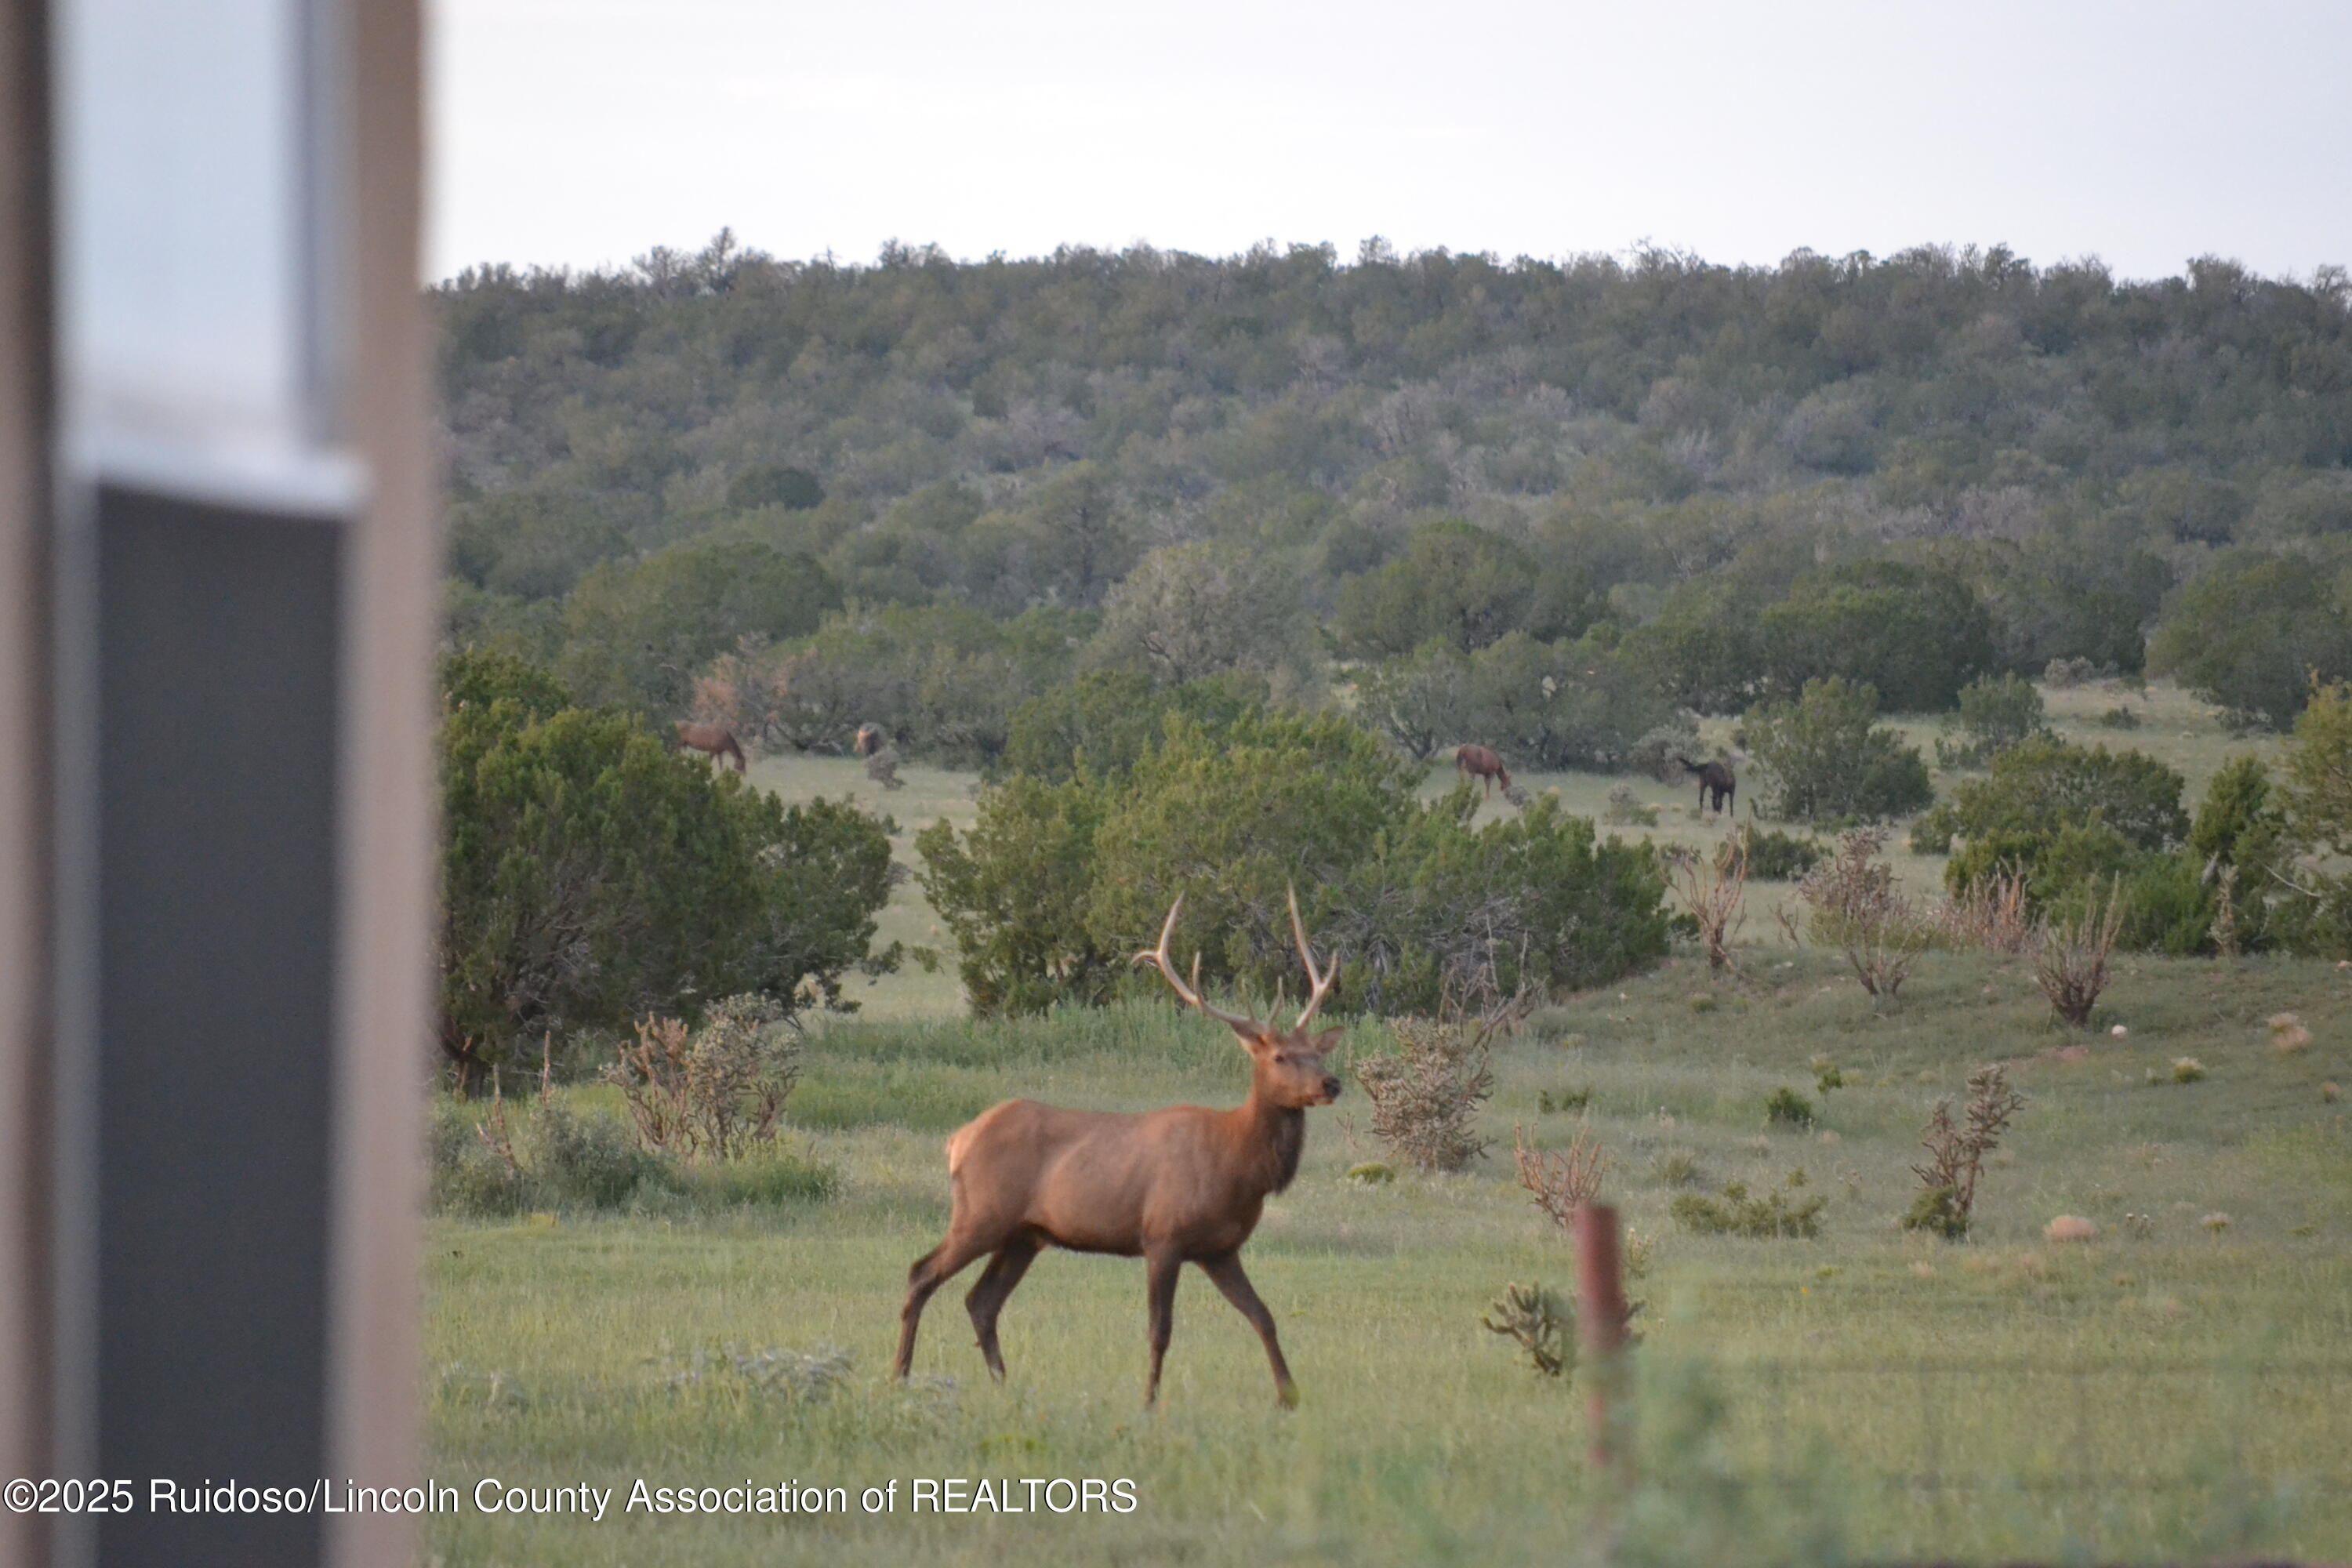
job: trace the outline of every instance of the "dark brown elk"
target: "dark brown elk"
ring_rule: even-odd
[[[1293,894],[1290,904],[1293,931],[1312,989],[1295,1024],[1285,1030],[1213,1005],[1200,994],[1198,956],[1188,985],[1168,956],[1182,899],[1171,909],[1156,948],[1134,957],[1155,965],[1181,1001],[1230,1027],[1252,1060],[1252,1086],[1244,1103],[1229,1111],[1183,1104],[1138,1115],[1076,1110],[1016,1099],[998,1104],[954,1133],[946,1143],[953,1206],[947,1237],[910,1268],[894,1374],[908,1374],[920,1316],[930,1295],[982,1255],[991,1259],[965,1302],[991,1374],[1005,1375],[995,1325],[1006,1300],[1044,1247],[1145,1258],[1150,1367],[1145,1405],[1156,1403],[1180,1268],[1195,1263],[1253,1326],[1265,1345],[1281,1403],[1296,1405],[1296,1388],[1280,1349],[1273,1318],[1254,1289],[1238,1258],[1268,1196],[1289,1186],[1301,1156],[1307,1108],[1333,1102],[1342,1087],[1323,1063],[1340,1029],[1309,1035],[1308,1026],[1330,989],[1337,965],[1318,972]]]
[[[732,732],[719,725],[678,721],[675,728],[679,747],[706,753],[714,761],[730,757],[739,773],[748,771],[745,755]]]
[[[854,754],[860,759],[869,759],[877,753],[887,743],[887,739],[880,726],[871,723],[861,724],[854,736],[853,744]]]
[[[1495,784],[1498,783],[1508,798],[1512,786],[1510,777],[1498,753],[1493,749],[1478,744],[1465,744],[1457,748],[1456,758],[1457,774],[1481,781],[1483,797],[1487,799]]]
[[[1728,763],[1718,761],[1696,763],[1678,755],[1674,760],[1698,780],[1700,787],[1699,802],[1702,811],[1708,809],[1709,796],[1713,797],[1713,809],[1721,812],[1727,810],[1736,795],[1737,782],[1734,771]]]

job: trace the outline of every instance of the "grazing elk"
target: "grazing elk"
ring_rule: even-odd
[[[1189,985],[1170,960],[1169,946],[1183,900],[1171,907],[1156,948],[1134,956],[1155,965],[1182,1002],[1231,1027],[1253,1062],[1252,1086],[1246,1101],[1230,1111],[1182,1104],[1139,1115],[1075,1110],[1015,1099],[998,1104],[954,1133],[946,1144],[953,1205],[947,1237],[911,1267],[894,1374],[908,1374],[921,1311],[938,1288],[983,1254],[992,1259],[965,1300],[988,1370],[999,1380],[1005,1374],[995,1326],[1004,1302],[1045,1246],[1146,1259],[1150,1358],[1146,1405],[1156,1403],[1180,1269],[1196,1263],[1257,1331],[1266,1351],[1281,1403],[1296,1405],[1296,1388],[1279,1347],[1273,1318],[1254,1289],[1238,1258],[1269,1194],[1286,1190],[1296,1173],[1303,1145],[1305,1109],[1334,1101],[1342,1086],[1323,1063],[1340,1029],[1309,1035],[1308,1026],[1331,987],[1337,965],[1318,972],[1292,893],[1289,906],[1295,938],[1312,988],[1296,1023],[1286,1030],[1216,1007],[1201,996],[1197,954]]]
[[[1510,777],[1498,753],[1493,749],[1478,744],[1465,744],[1457,748],[1455,756],[1457,774],[1481,781],[1482,799],[1488,798],[1495,784],[1498,782],[1507,799],[1513,787]]]
[[[1698,780],[1700,787],[1699,802],[1702,811],[1708,809],[1709,795],[1713,797],[1713,809],[1719,813],[1727,810],[1736,795],[1737,782],[1734,771],[1728,763],[1718,761],[1696,763],[1678,755],[1673,759]]]
[[[706,753],[713,762],[730,757],[739,774],[747,771],[745,755],[732,732],[719,725],[678,721],[675,728],[679,747]]]

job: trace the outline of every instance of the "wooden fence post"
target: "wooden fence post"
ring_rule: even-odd
[[[1625,1355],[1629,1311],[1622,1283],[1619,1215],[1613,1205],[1585,1205],[1574,1211],[1579,1332],[1589,1387],[1590,1466],[1612,1493],[1622,1495],[1633,1476],[1629,1379]]]

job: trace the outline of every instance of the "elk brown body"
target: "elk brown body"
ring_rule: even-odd
[[[1455,754],[1457,776],[1478,781],[1484,799],[1490,796],[1493,788],[1498,784],[1508,798],[1513,784],[1499,753],[1491,748],[1477,744],[1465,744],[1458,747]]]
[[[991,1374],[1005,1375],[995,1325],[1005,1300],[1045,1247],[1145,1258],[1150,1359],[1146,1405],[1156,1402],[1181,1267],[1195,1263],[1255,1328],[1265,1345],[1281,1402],[1292,1405],[1297,1397],[1272,1321],[1237,1256],[1258,1222],[1265,1197],[1288,1186],[1303,1150],[1306,1109],[1336,1100],[1341,1085],[1323,1063],[1340,1029],[1310,1035],[1307,1027],[1329,988],[1333,972],[1318,973],[1293,898],[1290,914],[1313,990],[1297,1022],[1285,1030],[1211,1005],[1187,983],[1168,960],[1168,946],[1182,901],[1171,908],[1157,949],[1136,956],[1155,963],[1183,1001],[1231,1027],[1253,1062],[1252,1089],[1243,1105],[1226,1111],[1183,1104],[1137,1115],[1076,1110],[1017,1100],[999,1103],[954,1133],[946,1144],[953,1205],[948,1236],[911,1268],[894,1373],[908,1375],[923,1307],[940,1286],[982,1255],[991,1260],[965,1300]]]
[[[720,725],[677,721],[675,728],[678,746],[706,753],[714,763],[730,757],[739,774],[748,771],[745,755],[732,732]]]

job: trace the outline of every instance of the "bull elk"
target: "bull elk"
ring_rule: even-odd
[[[1254,1289],[1238,1258],[1269,1194],[1286,1190],[1295,1176],[1303,1146],[1305,1109],[1334,1101],[1342,1086],[1323,1061],[1342,1030],[1307,1031],[1337,973],[1336,965],[1318,971],[1292,892],[1289,908],[1294,934],[1312,989],[1295,1023],[1286,1030],[1217,1007],[1200,994],[1197,954],[1188,985],[1168,955],[1183,900],[1171,906],[1156,948],[1136,954],[1132,963],[1152,963],[1182,1002],[1230,1027],[1253,1062],[1252,1089],[1242,1106],[1226,1111],[1183,1104],[1138,1115],[1076,1110],[1016,1099],[1000,1103],[955,1132],[946,1144],[953,1205],[947,1237],[911,1267],[894,1372],[901,1379],[909,1373],[919,1319],[933,1292],[984,1254],[991,1259],[965,1302],[991,1375],[1005,1375],[995,1325],[1008,1297],[1044,1247],[1145,1258],[1150,1358],[1146,1405],[1156,1403],[1180,1269],[1196,1263],[1260,1335],[1282,1404],[1296,1405],[1296,1388],[1280,1349],[1273,1318]]]

